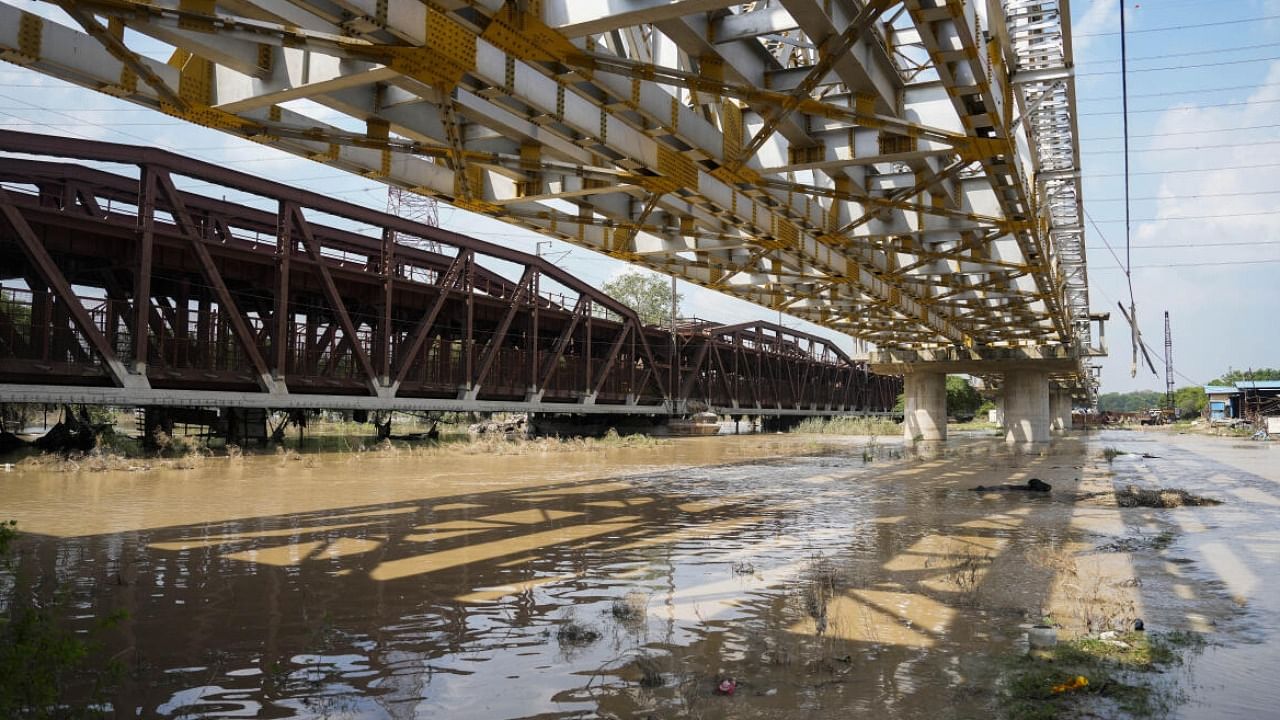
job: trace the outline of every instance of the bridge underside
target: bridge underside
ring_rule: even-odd
[[[825,325],[890,348],[1090,345],[1068,3],[1064,0],[779,0],[765,3],[700,0],[479,0],[424,3],[419,0],[79,0],[56,3],[69,14],[64,27],[0,2],[0,54],[4,59],[163,112],[424,194]],[[167,63],[135,51],[141,35],[170,49]]]
[[[536,412],[664,414],[705,406],[727,414],[835,414],[889,411],[900,389],[901,380],[872,374],[826,340],[762,322],[731,326],[692,321],[673,330],[643,325],[631,310],[543,259],[156,150],[0,131],[0,151],[57,155],[74,163],[0,158],[0,401],[244,407],[439,410],[527,410]],[[175,183],[196,182],[215,194],[251,197],[245,206],[178,189]],[[122,165],[132,176],[85,167],[88,162]]]

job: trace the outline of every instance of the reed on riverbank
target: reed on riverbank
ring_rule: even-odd
[[[888,418],[880,417],[836,417],[832,418],[810,417],[800,422],[791,432],[798,434],[861,435],[892,436],[902,433],[901,425]]]

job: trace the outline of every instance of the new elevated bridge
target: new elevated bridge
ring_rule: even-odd
[[[907,375],[907,436],[933,439],[945,436],[945,372],[973,372],[1003,389],[1011,440],[1044,441],[1064,405],[1091,400],[1096,388],[1088,358],[1101,352],[1089,308],[1068,0],[610,0],[147,0],[56,0],[65,17],[52,22],[9,2],[0,2],[0,58],[165,113],[394,185],[875,342],[874,367]]]
[[[702,409],[735,416],[869,414],[892,410],[902,380],[870,373],[828,340],[765,322],[728,325],[692,320],[667,328],[644,325],[632,310],[544,259],[155,149],[0,131],[0,268],[0,342],[0,400],[289,409],[517,410],[577,414],[667,414]],[[253,206],[210,197],[238,193],[253,197]],[[201,194],[178,190],[173,178],[201,184]],[[18,159],[15,152],[57,159]],[[92,168],[122,166],[127,174]]]

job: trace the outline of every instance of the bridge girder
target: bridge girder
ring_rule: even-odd
[[[1064,0],[914,0],[734,2],[710,0],[532,1],[306,0],[59,0],[80,26],[64,27],[0,3],[0,53],[6,60],[164,112],[421,193],[824,325],[890,348],[1061,344],[1084,349],[1090,344],[1068,3]],[[168,63],[137,54],[125,29],[174,46]]]

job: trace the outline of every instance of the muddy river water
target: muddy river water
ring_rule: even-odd
[[[735,717],[992,717],[997,658],[1021,652],[1028,624],[1048,614],[1069,631],[1144,618],[1149,626],[1204,631],[1211,643],[1176,674],[1185,696],[1173,713],[1184,718],[1276,717],[1280,707],[1280,449],[1240,441],[1156,433],[1074,434],[1037,453],[1012,453],[987,436],[958,437],[943,452],[913,454],[885,441],[768,435],[679,439],[653,448],[479,456],[393,452],[210,458],[187,470],[60,472],[23,463],[0,477],[0,519],[15,518],[23,534],[17,566],[28,581],[68,588],[77,628],[122,609],[126,617],[104,635],[100,654],[126,667],[110,706],[116,717],[387,718]],[[1227,500],[1221,507],[1119,509],[1092,492],[1130,483],[1175,486]],[[1024,482],[1033,476],[1054,485],[1051,494],[973,492],[973,486]],[[1100,456],[1107,445],[1159,456],[1122,455],[1109,463]],[[712,692],[724,677],[738,681],[732,696]]]

